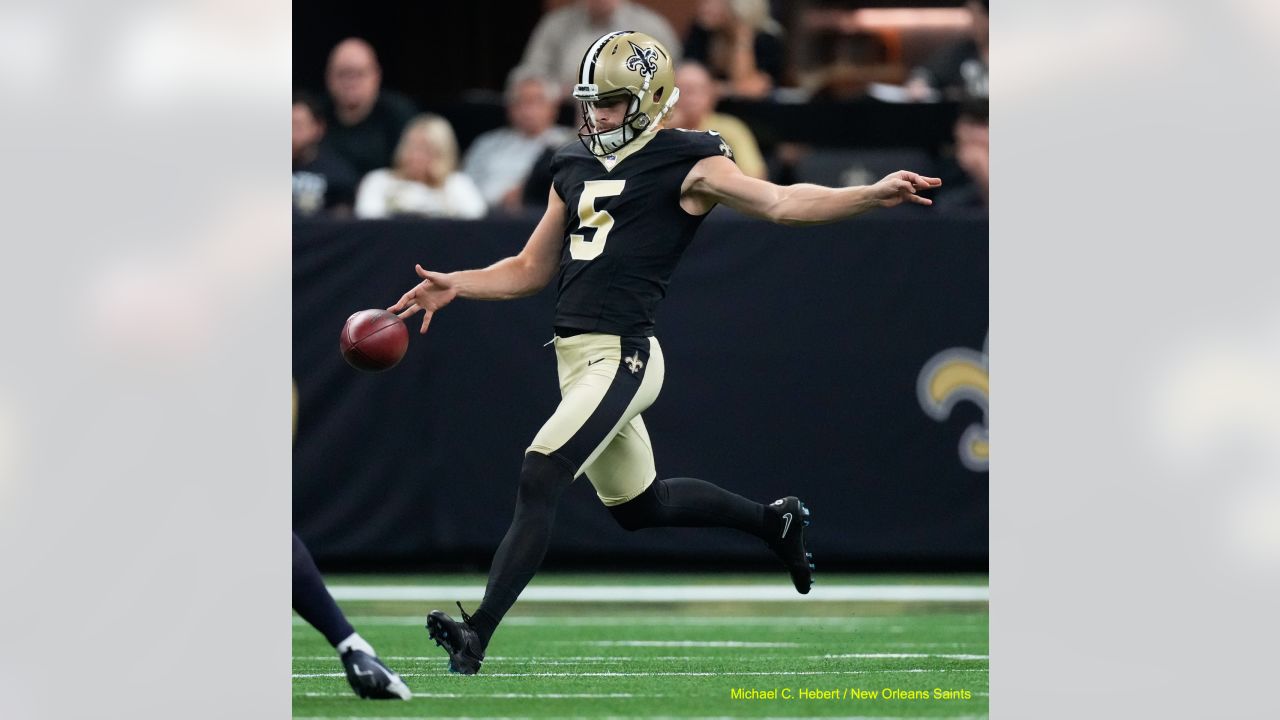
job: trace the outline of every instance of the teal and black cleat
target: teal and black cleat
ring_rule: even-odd
[[[775,552],[787,567],[797,591],[802,594],[808,594],[813,584],[814,567],[812,553],[806,551],[804,538],[805,530],[811,523],[811,512],[797,497],[791,496],[775,501],[768,508],[777,514],[779,521],[779,536],[768,543],[770,548]]]
[[[463,622],[459,623],[442,611],[434,610],[428,616],[426,625],[430,638],[447,652],[450,660],[449,668],[451,672],[467,675],[477,674],[485,657],[480,636],[467,622],[469,618],[459,603],[459,608],[462,613]]]

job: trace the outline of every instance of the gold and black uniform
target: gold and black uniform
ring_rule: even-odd
[[[553,186],[567,206],[558,288],[555,327],[633,337],[653,336],[655,312],[677,264],[706,215],[690,215],[679,206],[682,183],[694,165],[705,157],[731,153],[721,137],[712,133],[662,129],[639,150],[625,157],[610,171],[578,142],[561,149],[552,159]]]
[[[605,505],[621,504],[642,493],[655,477],[653,454],[640,414],[658,397],[664,372],[661,348],[653,336],[656,312],[675,268],[705,216],[688,214],[680,205],[681,185],[695,164],[706,157],[733,154],[716,133],[662,129],[616,156],[596,157],[578,142],[561,149],[552,160],[553,187],[566,204],[564,241],[557,287],[556,346],[562,402],[528,449],[566,461],[578,475],[586,473]]]
[[[553,188],[565,207],[554,338],[562,399],[523,457],[512,522],[495,553],[482,603],[475,614],[458,623],[440,610],[428,615],[429,635],[448,652],[452,671],[470,674],[479,671],[490,638],[542,562],[549,545],[559,497],[580,475],[586,474],[611,515],[626,530],[660,527],[730,527],[764,540],[785,564],[799,593],[809,592],[813,569],[802,538],[810,513],[794,495],[765,506],[700,479],[684,477],[656,479],[653,451],[641,415],[659,395],[665,370],[662,351],[654,335],[656,313],[674,269],[705,217],[688,214],[680,205],[682,184],[698,161],[718,155],[734,157],[727,144],[715,133],[657,129],[679,98],[671,56],[655,39],[642,33],[620,29],[601,36],[585,52],[572,96],[583,104],[582,142],[560,149],[552,159]],[[605,108],[623,109],[621,123],[605,127],[593,113]]]

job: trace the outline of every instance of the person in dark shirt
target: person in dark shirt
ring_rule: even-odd
[[[783,82],[785,55],[781,26],[769,16],[765,0],[701,0],[685,41],[684,60],[697,62],[707,68],[720,85],[720,95],[728,97],[763,98]]]
[[[330,55],[326,75],[330,101],[326,111],[327,131],[323,144],[349,162],[361,177],[373,170],[391,165],[394,152],[406,125],[417,114],[414,104],[402,95],[381,88],[381,71],[374,49],[363,39],[348,38],[336,45]]]
[[[520,474],[514,519],[494,556],[483,601],[473,617],[463,612],[461,623],[437,609],[427,617],[429,635],[448,652],[451,671],[477,673],[493,632],[540,566],[546,552],[560,496],[578,476],[585,475],[617,523],[627,530],[658,527],[726,527],[762,539],[783,563],[798,593],[809,593],[814,569],[804,539],[810,510],[794,495],[764,505],[697,478],[657,478],[651,442],[641,415],[657,398],[666,371],[662,350],[654,334],[656,313],[678,262],[708,213],[720,202],[746,214],[783,224],[832,222],[878,208],[905,203],[932,204],[917,193],[938,187],[942,181],[899,170],[871,186],[832,188],[809,185],[783,187],[743,174],[734,162],[731,149],[717,133],[661,128],[678,97],[671,55],[655,39],[641,33],[619,30],[596,39],[582,61],[573,96],[583,104],[584,123],[578,139],[553,156],[546,211],[521,252],[485,268],[443,274],[415,266],[422,281],[388,309],[406,319],[422,311],[421,333],[426,331],[433,315],[457,298],[500,300],[531,296],[558,277],[554,341],[563,399],[526,451]],[[770,300],[785,302],[784,292]]]
[[[320,144],[326,130],[319,105],[311,96],[300,93],[294,95],[292,111],[293,212],[299,216],[314,216],[322,213],[340,216],[349,215],[353,206],[355,190],[358,179],[350,164]]]

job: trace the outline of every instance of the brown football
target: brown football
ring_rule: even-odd
[[[357,312],[349,317],[341,331],[340,346],[343,357],[352,367],[362,371],[373,372],[385,370],[395,366],[406,354],[409,338],[407,327],[396,315],[381,309],[370,309]]]

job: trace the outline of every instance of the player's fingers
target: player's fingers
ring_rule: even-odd
[[[916,188],[922,188],[937,187],[941,185],[941,179],[927,176],[923,176],[913,172],[907,171],[899,171],[899,175],[913,184]]]
[[[415,270],[418,275],[423,278],[426,279],[430,277],[430,273],[426,270],[419,264],[415,264]]]
[[[917,195],[912,194],[907,196],[907,199],[915,203],[928,206],[933,204],[932,200],[928,198]]]
[[[425,334],[427,330],[434,313],[429,310],[425,310],[421,326],[419,332],[421,334]]]
[[[394,313],[398,312],[405,307],[411,297],[411,293],[407,293],[391,306],[387,308],[387,311]]]
[[[402,312],[398,312],[398,317],[402,320],[409,318],[420,310],[420,308],[416,303],[412,303]]]

